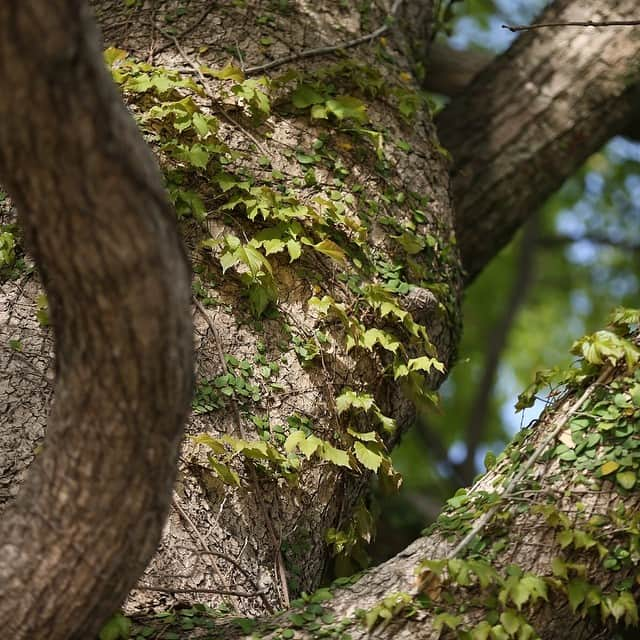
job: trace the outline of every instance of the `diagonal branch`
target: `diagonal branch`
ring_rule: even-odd
[[[517,229],[576,168],[611,137],[628,129],[640,103],[640,41],[637,30],[619,27],[583,31],[543,30],[525,33],[511,48],[482,71],[465,91],[453,100],[440,116],[438,123],[441,140],[453,156],[452,180],[457,209],[456,231],[468,281],[472,280],[495,254],[510,240]],[[557,0],[542,17],[542,22],[557,22],[592,17],[592,3],[585,0]],[[604,0],[602,11],[610,21],[637,18],[636,0]]]

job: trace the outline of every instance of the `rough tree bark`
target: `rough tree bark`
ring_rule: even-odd
[[[336,398],[346,387],[371,394],[382,413],[395,419],[399,426],[397,434],[411,422],[413,406],[389,374],[392,357],[384,348],[366,349],[361,345],[349,350],[344,345],[349,329],[339,322],[328,321],[308,305],[309,297],[329,295],[369,328],[396,331],[377,311],[360,298],[363,288],[386,282],[380,272],[364,273],[362,255],[352,251],[352,241],[361,241],[374,256],[376,264],[403,265],[400,277],[410,288],[393,300],[426,328],[438,358],[448,366],[453,362],[460,323],[459,302],[462,287],[461,266],[452,237],[455,216],[449,199],[447,159],[437,141],[429,115],[418,105],[411,117],[403,117],[397,98],[414,90],[408,71],[416,54],[420,55],[429,39],[431,2],[404,3],[395,28],[380,41],[374,39],[357,48],[294,61],[289,67],[296,71],[295,82],[316,78],[330,65],[332,70],[314,90],[330,92],[315,99],[319,105],[345,94],[366,101],[366,132],[333,116],[311,120],[302,107],[292,108],[291,87],[278,85],[271,95],[272,107],[269,116],[261,120],[253,117],[245,102],[235,100],[229,91],[229,81],[195,77],[202,84],[194,102],[204,115],[218,119],[219,137],[230,150],[222,167],[207,163],[207,187],[202,185],[209,215],[204,224],[195,224],[190,218],[185,221],[187,237],[199,267],[211,280],[204,283],[207,307],[197,313],[198,378],[203,382],[225,373],[225,368],[236,366],[226,355],[254,366],[263,361],[279,365],[271,370],[270,384],[255,382],[261,391],[250,402],[229,401],[214,411],[191,418],[188,430],[193,435],[204,431],[213,436],[232,434],[248,441],[259,437],[253,417],[267,420],[270,430],[293,416],[306,419],[314,434],[338,448],[352,446],[354,437],[348,428],[371,432],[372,416],[354,415],[349,422],[337,411]],[[172,294],[173,288],[155,283],[154,274],[173,284],[185,267],[178,257],[162,271],[149,268],[160,250],[144,245],[154,235],[138,229],[145,225],[166,230],[165,217],[124,220],[111,225],[117,210],[141,209],[164,210],[160,197],[148,197],[154,190],[139,187],[147,182],[140,173],[147,161],[137,161],[140,152],[128,149],[130,126],[124,123],[121,130],[108,125],[107,147],[100,144],[106,123],[121,121],[112,101],[95,79],[100,76],[91,56],[75,55],[77,48],[64,46],[71,25],[71,35],[84,33],[70,14],[80,3],[59,1],[60,9],[55,20],[49,21],[50,36],[39,38],[53,55],[41,57],[38,69],[25,52],[22,57],[5,47],[27,45],[34,39],[14,41],[11,37],[16,26],[10,17],[42,7],[34,0],[20,10],[5,8],[2,23],[7,32],[3,46],[9,54],[3,61],[19,58],[34,96],[60,106],[53,117],[63,111],[67,120],[81,127],[82,137],[56,138],[71,133],[49,121],[38,130],[45,137],[36,149],[19,138],[24,131],[8,113],[3,125],[6,137],[3,151],[23,152],[22,165],[12,159],[10,169],[29,165],[36,159],[49,160],[55,180],[29,182],[22,172],[9,183],[19,208],[30,211],[31,193],[20,187],[19,177],[31,184],[35,194],[47,199],[48,204],[80,212],[88,216],[68,224],[67,234],[78,241],[82,265],[72,261],[69,274],[54,280],[53,271],[45,268],[45,281],[51,292],[51,306],[55,327],[62,332],[56,347],[61,371],[49,429],[61,418],[67,394],[80,393],[84,407],[89,396],[104,413],[96,414],[96,420],[109,420],[115,410],[118,420],[132,419],[136,424],[153,424],[161,431],[176,425],[178,414],[173,403],[181,405],[187,392],[185,365],[171,365],[171,359],[189,355],[185,343],[170,348],[167,336],[181,321],[171,313],[185,303],[185,290]],[[317,585],[330,552],[324,541],[328,530],[348,527],[350,513],[365,491],[369,476],[350,452],[352,469],[346,469],[318,458],[302,459],[299,484],[289,484],[282,475],[269,474],[268,463],[261,466],[236,456],[231,464],[239,479],[239,488],[225,483],[207,468],[206,454],[189,440],[185,441],[175,500],[176,507],[165,531],[161,549],[146,579],[174,591],[206,589],[223,591],[235,586],[254,594],[249,598],[232,597],[231,602],[238,611],[253,615],[287,603],[287,585],[284,573],[298,580],[292,591],[311,590]],[[95,2],[108,44],[120,46],[140,60],[149,60],[194,75],[194,66],[202,63],[219,70],[240,53],[238,63],[247,68],[321,44],[345,41],[362,35],[385,23],[391,9],[392,2],[373,2],[366,13],[337,0],[310,7],[306,2],[290,2],[278,11],[271,2],[255,0],[240,7],[193,2],[186,13],[170,2],[140,3],[128,10],[116,1]],[[199,251],[198,239],[218,239],[229,233],[250,236],[260,228],[246,219],[243,207],[229,209],[233,215],[217,211],[221,204],[230,204],[226,188],[215,185],[221,171],[261,189],[275,199],[280,192],[297,205],[320,209],[328,218],[337,214],[330,201],[340,201],[343,207],[339,224],[306,230],[316,245],[328,240],[346,242],[348,249],[334,261],[321,252],[305,248],[299,263],[278,256],[269,256],[278,292],[276,317],[262,317],[258,323],[249,314],[242,270],[224,278],[218,260],[221,252],[215,242],[211,244],[213,255]],[[174,457],[168,447],[162,462],[145,459],[146,444],[132,441],[128,456],[118,453],[128,442],[123,433],[120,447],[107,448],[95,469],[84,472],[100,477],[101,485],[110,489],[75,502],[77,508],[93,507],[101,515],[116,502],[128,517],[125,530],[104,522],[97,532],[107,544],[126,535],[125,543],[134,540],[131,532],[146,529],[150,538],[134,541],[148,551],[162,514],[162,492],[157,493],[158,504],[144,502],[157,497],[148,493],[154,482],[162,481],[167,489]],[[76,380],[65,366],[85,366],[76,374],[95,381],[88,373],[114,356],[115,330],[105,319],[114,304],[132,304],[131,320],[118,315],[123,324],[128,323],[142,333],[140,349],[148,346],[150,363],[144,361],[145,355],[123,350],[124,356],[135,355],[143,365],[122,365],[134,381],[126,384],[122,395],[137,406],[100,405],[111,387],[122,383],[108,367],[103,368],[100,388],[79,384],[67,387],[66,381]],[[415,546],[359,583],[336,601],[335,609],[341,616],[357,606],[368,606],[387,590],[402,589],[411,591],[409,576],[419,558],[426,554],[443,555],[447,545],[436,537],[418,542]],[[99,620],[121,591],[113,590],[114,598],[99,601],[104,608],[92,609],[77,594],[76,588],[86,594],[85,583],[75,583],[62,565],[66,594],[77,598],[77,608],[67,608],[52,601],[41,616],[29,618],[38,625],[50,616],[62,626],[66,617],[91,630],[89,618]],[[108,554],[104,554],[107,583],[126,588],[147,557],[143,551],[129,567],[110,568]],[[56,222],[49,217],[38,224],[32,242],[35,257],[42,260],[58,236],[45,225]],[[71,508],[57,519],[32,519],[30,527],[38,527],[40,522],[53,522],[57,528],[38,532],[43,545],[53,544],[46,536],[56,539],[66,517],[75,522],[83,522]],[[496,251],[503,239],[501,227],[496,223],[487,230],[482,246],[462,243],[470,258],[477,249],[479,256],[487,246]],[[517,149],[519,154],[509,156],[513,162],[525,155],[532,165],[544,149],[533,145],[529,154],[526,135],[521,144],[509,143],[500,147],[506,155]],[[535,557],[512,540],[503,562],[517,561],[530,568]],[[38,73],[61,64],[60,60],[78,65],[63,78],[68,85],[46,73],[47,82],[39,84]],[[40,473],[9,509],[28,507],[40,484],[47,484]],[[93,176],[115,176],[100,183],[88,181],[92,188],[76,189],[74,183],[65,188],[64,176]],[[319,357],[307,359],[293,348],[295,338],[319,347]],[[117,286],[111,286],[104,266],[92,266],[91,256],[95,254],[118,270]],[[530,179],[519,188],[517,203],[528,204],[539,186]],[[6,528],[10,531],[29,526],[24,516],[12,516],[9,510]],[[79,104],[65,102],[75,86],[95,87],[83,94]],[[309,158],[322,155],[323,144],[328,151],[317,163],[315,179],[306,178]],[[502,119],[520,132],[518,109],[510,121],[509,102],[501,102],[506,110]],[[476,153],[481,154],[491,130],[479,125]],[[111,263],[105,251],[84,250],[104,239],[116,256]],[[141,481],[142,495],[127,491],[132,476],[122,473],[123,467]],[[484,103],[480,101],[477,108],[489,109],[498,100],[488,84]],[[566,122],[560,117],[550,119],[548,126],[561,138]],[[95,439],[78,426],[77,433],[84,438],[83,446],[95,453]],[[54,159],[63,153],[74,172],[62,174]],[[426,346],[410,346],[408,358],[432,355]],[[13,591],[0,605],[8,609],[21,594],[17,580]],[[627,97],[614,82],[601,90],[611,89],[611,96],[624,102]],[[418,236],[430,241],[416,251],[413,236],[403,231],[411,229]],[[23,295],[17,286],[8,284],[5,300]],[[46,466],[47,455],[56,455],[49,446],[36,467],[52,473]],[[84,549],[71,532],[72,544],[64,549],[71,555],[81,546],[80,558]],[[43,24],[37,11],[32,22],[17,24],[25,29]],[[140,590],[136,600],[147,605],[154,603],[146,591]],[[573,167],[570,157],[556,170],[566,176]],[[598,49],[584,46],[583,57],[600,58]],[[129,94],[131,109],[139,113],[145,105]],[[109,229],[105,236],[81,230],[81,222],[93,229]],[[83,270],[91,274],[100,286],[89,290]],[[517,535],[520,526],[529,521],[513,519],[509,532]],[[39,498],[49,507],[51,499],[52,484]],[[517,67],[521,57],[529,54],[523,44],[512,62]],[[84,321],[94,305],[100,310],[94,322]],[[13,66],[2,72],[9,80],[18,78]],[[470,229],[478,227],[478,220],[461,217]],[[116,183],[116,177],[124,185],[137,184],[135,194]],[[361,104],[348,101],[331,105],[333,109]],[[22,100],[24,85],[19,85],[12,97]],[[436,387],[441,376],[433,374],[427,382]],[[320,331],[327,335],[322,344],[313,341]],[[619,122],[614,118],[608,133],[616,133]],[[113,197],[125,193],[125,207]],[[410,337],[398,330],[397,338],[410,342]],[[79,409],[73,417],[81,425],[83,413]],[[566,71],[581,73],[579,65],[573,64]],[[269,73],[273,77],[283,74],[284,66]],[[10,416],[20,423],[18,412],[9,408]],[[155,335],[158,340],[149,345],[143,338]],[[159,517],[151,523],[146,519],[148,511]],[[211,603],[218,603],[225,597],[212,595]],[[164,421],[152,420],[161,409]],[[142,389],[140,396],[128,392],[131,388]],[[151,351],[161,343],[163,355]],[[178,388],[177,397],[172,399],[169,389]],[[56,637],[49,628],[41,637]],[[384,436],[390,446],[397,436]],[[180,299],[180,305],[165,296],[173,295]],[[578,156],[582,150],[575,146],[569,149]],[[614,498],[604,490],[603,501]],[[74,111],[84,106],[95,112]],[[89,210],[95,212],[98,220],[88,217]],[[221,554],[213,563],[211,551]],[[535,438],[544,432],[541,428],[530,437]],[[501,74],[500,86],[509,86]],[[79,466],[84,461],[75,456],[74,463]],[[360,591],[368,587],[372,590],[366,596]],[[425,622],[423,634],[432,633]],[[11,180],[7,168],[2,179]],[[131,288],[123,290],[123,277]],[[148,332],[149,322],[158,334]],[[31,627],[29,637],[39,637]],[[265,160],[276,175],[265,169]],[[72,346],[67,338],[72,335],[76,342]],[[81,293],[89,298],[84,306]],[[472,167],[479,175],[483,167]],[[50,569],[45,562],[37,568]],[[46,590],[47,580],[43,580],[41,588]],[[602,1],[603,12],[610,7]],[[571,84],[565,73],[562,81]],[[120,464],[110,456],[120,456]],[[385,633],[395,631],[393,624]],[[64,263],[53,260],[62,269]],[[239,191],[245,186],[232,186]]]
[[[541,29],[522,34],[509,50],[483,69],[468,88],[454,99],[438,118],[438,130],[441,141],[453,155],[452,180],[456,211],[456,234],[468,281],[472,280],[521,225],[584,161],[614,135],[626,133],[637,117],[640,94],[637,69],[640,58],[640,41],[636,27],[612,27],[601,29]],[[597,3],[577,0],[557,0],[539,17],[538,22],[557,22],[595,20],[636,20],[638,7],[634,0],[606,0]]]
[[[192,325],[189,313],[189,271],[155,161],[136,130],[103,66],[97,32],[85,3],[72,0],[34,0],[1,6],[0,83],[0,176],[18,207],[25,240],[41,272],[56,338],[56,396],[49,416],[47,440],[16,500],[5,512],[0,529],[0,625],[10,638],[90,638],[122,600],[156,548],[169,503],[183,424],[189,407],[192,384]]]

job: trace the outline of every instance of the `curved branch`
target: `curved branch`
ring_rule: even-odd
[[[84,2],[77,0],[30,0],[0,5],[0,177],[18,207],[25,236],[45,282],[56,339],[57,372],[56,389],[45,448],[0,525],[0,625],[5,636],[18,640],[89,638],[122,601],[155,550],[170,500],[182,427],[189,408],[192,383],[192,330],[189,306],[189,272],[156,164],[112,85],[103,64],[98,35]]]
[[[639,71],[640,41],[634,28],[610,27],[606,29],[582,31],[542,30],[524,34],[509,50],[484,69],[467,89],[450,103],[438,119],[440,139],[455,158],[452,173],[454,195],[457,206],[456,230],[468,281],[472,280],[486,264],[511,238],[517,229],[580,164],[614,135],[628,128],[640,103],[640,76]],[[557,0],[540,20],[547,23],[593,17],[593,3],[583,0]],[[597,7],[608,20],[637,18],[636,0],[605,0]]]

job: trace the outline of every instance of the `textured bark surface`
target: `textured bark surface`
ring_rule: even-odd
[[[7,508],[8,525],[0,531],[0,551],[17,573],[5,569],[0,613],[15,637],[38,637],[44,620],[48,639],[72,621],[84,630],[58,637],[84,637],[116,602],[151,552],[172,479],[171,453],[185,396],[187,344],[174,341],[188,323],[178,312],[186,305],[185,269],[158,189],[148,157],[132,143],[132,126],[102,82],[102,73],[81,47],[91,47],[75,28],[79,2],[39,4],[33,0],[20,9],[2,9],[8,27],[0,52],[7,87],[17,85],[0,100],[2,178],[24,216],[33,255],[42,262],[54,324],[60,335],[56,347],[59,373],[49,429],[53,441],[37,459],[35,478]],[[231,102],[224,83],[209,79],[199,101],[206,113],[220,115],[220,136],[236,156],[226,167],[268,184],[260,158],[263,154],[303,204],[337,189],[354,197],[347,213],[355,218],[373,202],[378,207],[367,239],[381,261],[407,261],[378,216],[406,226],[413,215],[405,194],[416,193],[426,201],[418,231],[433,238],[435,248],[410,257],[432,279],[414,278],[415,294],[402,302],[427,328],[441,360],[451,365],[459,330],[460,264],[451,242],[453,225],[446,164],[427,113],[407,123],[382,93],[367,98],[371,130],[384,133],[382,147],[390,167],[380,174],[370,142],[360,139],[357,146],[335,123],[315,123],[276,99],[270,116],[257,127],[241,104]],[[297,578],[293,592],[317,586],[329,554],[325,541],[326,530],[345,526],[370,477],[360,468],[349,471],[315,459],[305,461],[295,486],[261,466],[234,460],[241,487],[227,485],[207,467],[206,452],[185,440],[172,512],[157,556],[130,605],[149,606],[163,602],[144,586],[166,588],[168,604],[182,591],[191,599],[203,590],[214,606],[226,601],[240,613],[254,615],[286,604],[286,579]],[[278,374],[261,386],[259,399],[239,407],[232,405],[191,418],[188,434],[234,435],[256,440],[260,434],[250,418],[258,414],[278,426],[294,415],[307,417],[317,435],[339,446],[350,423],[336,416],[335,397],[344,387],[370,391],[383,411],[405,428],[414,416],[412,404],[390,378],[384,352],[344,348],[345,328],[325,321],[306,304],[312,295],[329,294],[368,320],[372,318],[342,278],[350,269],[316,253],[292,264],[285,257],[272,257],[278,292],[277,317],[252,321],[240,278],[222,274],[217,258],[197,250],[203,229],[186,222],[184,229],[199,266],[215,275],[206,310],[196,313],[197,376],[202,382],[223,373],[227,355],[256,364],[257,354],[279,364]],[[348,40],[384,24],[392,2],[373,3],[366,14],[342,2],[289,2],[283,14],[271,2],[201,3],[143,2],[130,9],[116,0],[95,2],[108,43],[122,47],[139,60],[148,60],[193,74],[192,62],[220,68],[240,54],[247,68],[311,47]],[[2,352],[8,364],[1,400],[12,430],[23,429],[18,436],[0,431],[11,447],[19,437],[18,455],[1,457],[0,490],[12,500],[25,463],[37,445],[47,400],[51,343],[47,333],[33,324],[17,329],[18,317],[30,318],[36,307],[37,284],[28,277],[2,286],[6,336],[24,341],[23,355]],[[415,563],[424,555],[443,556],[451,546],[438,536],[423,539],[340,596],[334,607],[340,616],[373,605],[381,596],[398,589],[413,591]],[[421,50],[430,2],[408,4],[411,12],[400,18],[411,37],[393,33],[357,49],[357,61],[379,72],[385,84],[411,83],[409,53]],[[291,159],[299,152],[310,152],[319,137],[327,136],[345,173],[320,167],[318,185],[304,184],[304,169]],[[220,193],[210,192],[205,237],[256,231],[239,213],[219,215]],[[532,522],[515,518],[510,525],[511,545],[503,558],[546,571],[549,559],[537,545],[523,546],[517,534]],[[329,335],[319,362],[304,363],[291,346],[292,335],[308,339],[321,329]],[[343,51],[290,64],[303,75],[352,59]],[[16,541],[31,537],[58,557],[31,566]],[[438,637],[420,616],[396,629],[407,637]],[[24,127],[18,107],[27,101],[47,116],[34,131]],[[581,80],[585,70],[573,63],[556,100]],[[114,510],[130,527],[125,540],[104,516]],[[508,115],[509,100],[489,89],[484,97],[492,109],[499,102]],[[93,608],[81,596],[101,594],[104,586],[114,595]],[[66,609],[47,597],[54,587],[75,603]],[[89,537],[95,532],[83,523],[103,522],[98,541],[80,539],[77,526]],[[594,510],[614,499],[605,487],[587,507]],[[142,536],[143,553],[123,560],[138,533]],[[160,248],[146,243],[159,235],[173,258],[162,262]],[[43,42],[43,52],[35,63],[25,52],[35,40]],[[48,206],[42,221],[27,215],[43,200]],[[71,448],[74,456],[67,468],[54,456]],[[80,587],[68,581],[68,567],[87,580]],[[78,481],[86,476],[101,486],[90,493]],[[24,599],[24,575],[39,592]],[[45,23],[54,35],[46,38],[35,31]],[[224,590],[241,591],[251,597],[225,596]],[[151,421],[158,432],[134,429]],[[48,511],[63,503],[66,510],[54,517]],[[7,393],[17,390],[21,401],[15,405]],[[495,150],[482,161],[500,163]],[[597,111],[588,90],[582,98]],[[566,175],[573,165],[568,161],[559,169]],[[35,171],[44,162],[48,173]]]
[[[4,512],[0,530],[0,624],[7,638],[90,638],[126,595],[156,547],[169,503],[182,427],[190,401],[192,381],[192,331],[189,310],[188,268],[156,166],[104,69],[97,34],[84,2],[32,0],[0,7],[0,177],[19,209],[25,239],[41,271],[56,339],[55,398],[48,421],[47,439],[16,499]],[[38,407],[50,390],[40,368],[49,357],[48,346],[34,354],[42,335],[25,341],[32,376],[24,379],[21,393],[5,406],[5,416],[15,421],[12,426],[38,435],[41,418]],[[31,285],[6,285],[3,291],[18,306]],[[16,366],[5,369],[7,386],[17,386]],[[23,339],[34,329],[27,325],[19,333]]]
[[[631,584],[636,574],[634,560],[615,570],[604,568],[595,546],[579,549],[561,544],[558,533],[563,527],[547,517],[550,509],[566,519],[568,529],[585,530],[590,522],[600,522],[596,536],[602,548],[613,550],[624,544],[619,536],[627,532],[634,536],[634,524],[627,529],[612,522],[615,513],[635,514],[640,504],[638,489],[626,493],[617,488],[613,478],[598,479],[597,475],[575,468],[572,463],[560,462],[553,452],[559,441],[552,438],[510,498],[505,498],[491,523],[477,534],[483,542],[469,557],[490,560],[496,570],[504,573],[510,565],[549,581],[548,597],[518,608],[537,635],[545,640],[604,640],[614,637],[615,623],[602,624],[599,619],[599,607],[592,608],[591,615],[575,614],[569,604],[565,586],[553,577],[558,575],[552,565],[554,559],[565,558],[589,583],[616,598],[618,585],[625,581]],[[432,532],[417,540],[392,559],[368,571],[353,586],[332,589],[332,598],[322,602],[325,618],[316,620],[319,629],[309,631],[288,612],[263,619],[256,630],[259,638],[281,638],[285,628],[296,638],[319,638],[324,630],[329,633],[334,622],[348,621],[342,631],[354,639],[367,638],[432,640],[463,637],[452,630],[435,624],[439,613],[458,612],[463,627],[471,628],[484,620],[498,604],[474,582],[469,587],[440,585],[419,579],[417,569],[422,561],[450,558],[462,534],[460,530],[447,531],[446,522],[435,524]],[[468,492],[468,505],[488,494],[501,492],[518,468],[565,418],[583,391],[584,387],[558,397],[539,419],[523,430],[518,443],[511,445],[496,466],[481,477]],[[387,598],[403,594],[418,598],[422,592],[430,595],[426,607],[408,605],[371,632],[364,623],[364,616]],[[250,639],[257,636],[238,632],[237,626],[222,620],[211,633],[214,637]],[[634,375],[621,368],[601,387],[593,385],[603,397],[613,398],[620,390],[611,386],[623,375]],[[185,631],[183,638],[207,637],[199,630],[192,635]],[[495,552],[491,545],[499,540],[500,550]],[[308,614],[303,605],[295,614]],[[463,527],[476,524],[472,517]]]
[[[614,135],[625,132],[636,116],[640,98],[640,32],[637,27],[610,27],[601,29],[570,28],[537,30],[523,34],[508,51],[483,70],[466,90],[452,101],[438,118],[438,131],[442,143],[453,155],[452,181],[456,210],[456,234],[468,280],[472,280],[486,264],[512,237],[524,220],[544,202],[581,163]],[[596,3],[585,0],[558,0],[539,18],[540,22],[593,20],[636,19],[638,8],[636,0],[604,0]]]
[[[184,442],[174,504],[158,554],[130,604],[144,607],[173,601],[172,592],[183,590],[214,590],[207,598],[212,605],[227,599],[238,611],[255,614],[286,603],[285,583],[289,579],[292,593],[315,588],[331,554],[324,537],[329,529],[349,526],[352,508],[365,492],[370,478],[362,467],[349,471],[320,460],[306,461],[294,486],[249,463],[234,462],[242,487],[227,486],[209,469],[205,451],[188,438]],[[277,317],[256,323],[248,313],[245,288],[232,274],[223,279],[218,262],[198,250],[202,230],[186,222],[184,229],[198,265],[214,273],[218,283],[205,312],[194,310],[198,381],[209,380],[223,373],[227,355],[253,364],[259,355],[279,366],[269,385],[258,377],[260,399],[191,417],[187,433],[230,434],[250,440],[260,438],[251,416],[266,417],[272,426],[285,425],[290,417],[299,416],[311,422],[314,433],[339,447],[351,422],[337,417],[334,398],[345,388],[372,391],[381,409],[404,429],[412,420],[413,406],[397,384],[387,384],[389,360],[381,352],[345,351],[343,329],[335,323],[327,323],[306,304],[311,296],[329,294],[351,306],[357,301],[340,277],[346,268],[317,253],[289,266],[289,260],[271,256],[278,288]],[[202,99],[203,109],[220,117],[220,136],[241,159],[225,169],[266,174],[258,159],[265,151],[273,168],[283,172],[287,189],[295,186],[297,198],[311,205],[317,195],[327,198],[333,185],[347,194],[356,184],[364,191],[354,199],[350,216],[379,206],[379,217],[395,218],[400,226],[412,216],[411,204],[386,194],[415,193],[428,201],[421,233],[430,234],[445,251],[450,246],[453,216],[449,200],[446,158],[440,151],[428,113],[421,112],[409,123],[385,97],[365,96],[372,126],[384,132],[384,150],[389,167],[386,175],[379,174],[374,146],[360,139],[361,150],[335,124],[310,122],[288,108],[274,109],[270,118],[258,129],[237,106],[228,106],[226,83],[210,80],[207,89],[215,99]],[[120,2],[96,2],[96,7],[108,44],[124,48],[136,58],[191,72],[188,58],[220,69],[232,59],[229,52],[240,46],[245,67],[320,44],[344,41],[368,32],[384,23],[392,3],[377,2],[366,15],[339,2],[310,7],[305,3],[290,3],[282,16],[267,2],[254,2],[235,7],[193,2],[184,14],[174,2],[145,3],[129,9]],[[426,328],[442,362],[451,363],[459,329],[458,301],[461,281],[454,248],[441,253],[438,247],[413,258],[441,289],[447,308],[420,286],[402,302]],[[412,12],[398,17],[405,31],[354,49],[357,62],[379,73],[390,84],[404,83],[411,89],[406,52],[428,33],[430,23],[417,17],[428,15],[430,2],[411,4]],[[350,176],[341,184],[330,170],[318,169],[320,183],[310,188],[302,182],[304,168],[291,161],[291,149],[309,149],[316,137],[329,135],[337,158]],[[322,328],[330,338],[320,358],[309,366],[297,356],[291,344],[291,333],[308,341]],[[385,228],[374,221],[370,241],[380,260],[403,262],[407,257]],[[251,233],[255,226],[218,213],[213,205],[204,229],[210,236]],[[290,64],[301,74],[352,61],[341,52]],[[36,344],[24,334],[24,357],[35,366]],[[24,395],[45,403],[27,377],[20,383]],[[7,282],[5,303],[8,314],[20,287]],[[264,594],[242,598],[216,594],[215,589]],[[21,465],[12,465],[9,493],[13,494]],[[39,442],[35,438],[20,448],[24,460]],[[267,54],[259,40],[270,37],[276,42]],[[29,366],[8,352],[7,356],[24,370]],[[168,16],[178,45],[167,34]],[[398,139],[412,149],[408,152],[395,145]],[[361,429],[373,429],[368,420],[362,420]],[[221,203],[220,194],[211,194],[213,203]],[[341,88],[348,93],[359,91],[355,86]],[[35,294],[26,315],[34,312]],[[279,76],[287,69],[281,66],[272,75]],[[166,589],[164,596],[147,587]],[[45,354],[51,344],[44,338]],[[31,438],[40,434],[31,427]]]

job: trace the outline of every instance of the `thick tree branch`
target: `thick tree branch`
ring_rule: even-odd
[[[629,127],[640,102],[640,77],[638,63],[640,56],[640,41],[634,28],[609,27],[601,30],[541,30],[524,34],[508,51],[487,67],[461,95],[453,100],[438,119],[440,138],[453,156],[452,180],[457,207],[456,231],[468,280],[472,280],[486,264],[511,238],[515,231],[580,164],[611,137]],[[586,0],[557,0],[541,19],[544,23],[593,18],[593,4]],[[606,0],[600,9],[607,20],[637,18],[636,0]]]
[[[165,197],[156,164],[114,88],[104,66],[97,33],[85,3],[79,0],[29,0],[0,4],[0,177],[18,207],[25,236],[45,283],[56,340],[57,369],[55,401],[49,419],[46,443],[16,501],[9,507],[0,526],[0,626],[5,636],[16,640],[77,640],[90,638],[120,604],[155,551],[169,505],[183,423],[189,409],[192,381],[192,327],[189,306],[189,272],[175,226],[175,216]]]

